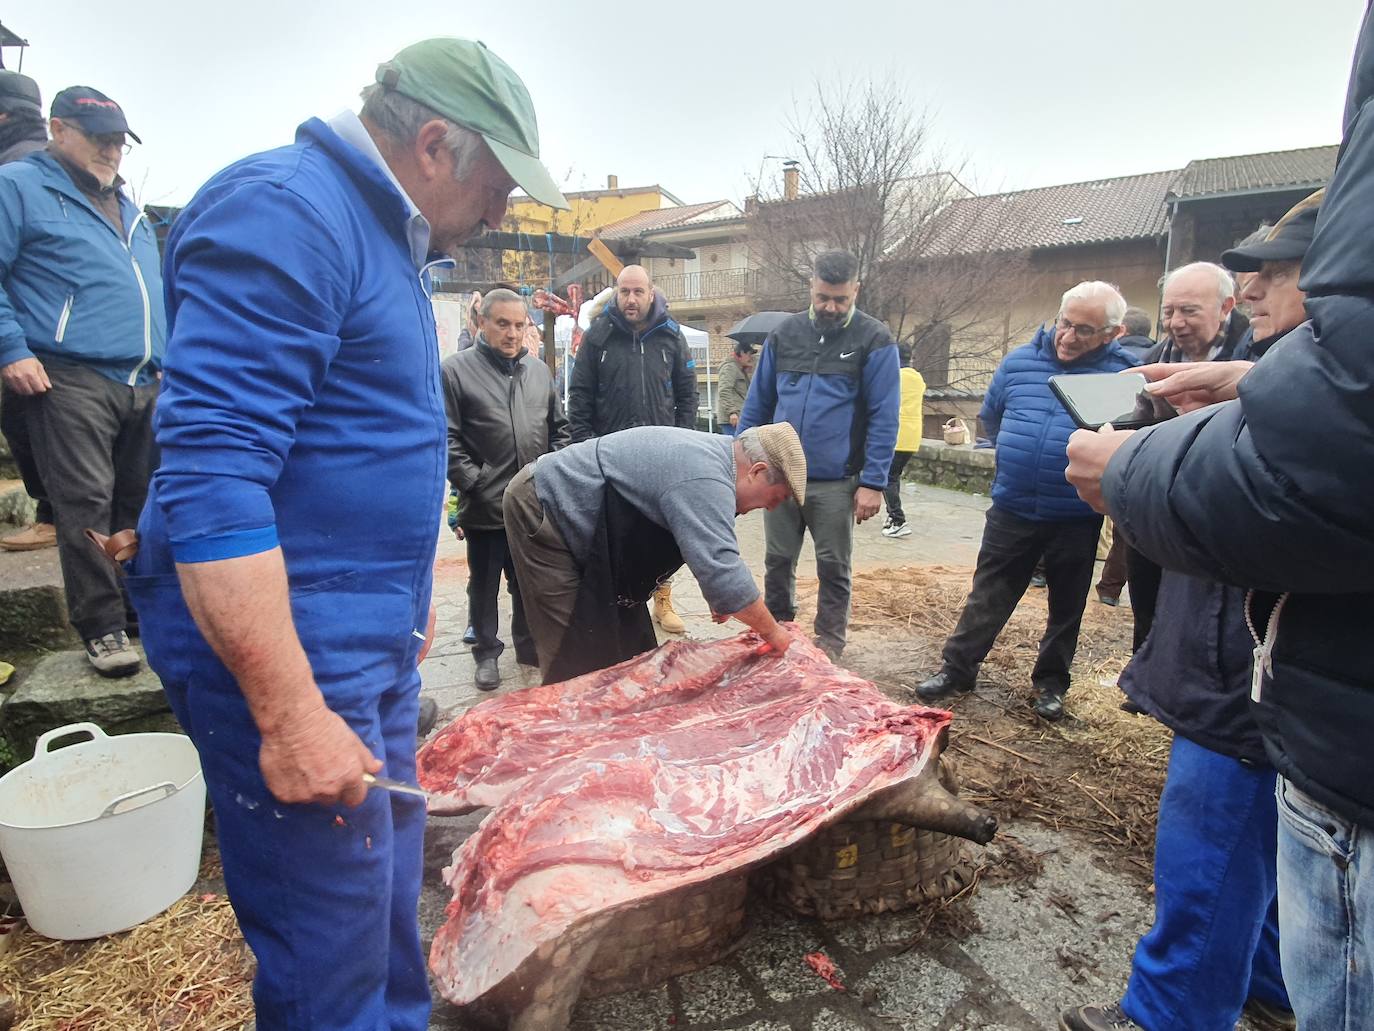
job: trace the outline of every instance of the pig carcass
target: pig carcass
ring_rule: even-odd
[[[951,716],[945,711],[896,704],[860,677],[834,666],[796,630],[786,655],[759,654],[759,637],[749,634],[717,642],[674,642],[604,671],[491,699],[475,707],[425,745],[419,757],[419,782],[436,797],[430,811],[437,814],[492,808],[479,828],[457,851],[444,876],[454,895],[429,957],[438,986],[448,1001],[521,1029],[563,1027],[587,964],[621,913],[723,877],[738,876],[793,846],[821,827],[849,816],[893,820],[987,841],[996,827],[991,818],[943,791],[933,773]]]

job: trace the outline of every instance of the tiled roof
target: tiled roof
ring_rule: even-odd
[[[963,199],[952,202],[940,214],[926,253],[931,256],[1058,247],[1163,237],[1167,232],[1165,196],[1179,174],[1176,170]]]
[[[1228,193],[1287,187],[1316,189],[1328,182],[1334,170],[1338,146],[1333,145],[1294,150],[1191,161],[1180,175],[1171,193],[1175,198],[1186,199]]]
[[[709,202],[650,210],[630,216],[602,227],[599,235],[605,239],[614,239],[640,236],[647,232],[679,227],[698,221],[711,221],[720,216],[718,209],[725,207],[733,208],[732,203],[723,199]],[[731,210],[732,215],[738,214],[737,210]]]

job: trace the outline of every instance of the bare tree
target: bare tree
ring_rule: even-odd
[[[1030,267],[1025,253],[996,249],[1000,225],[1011,216],[991,204],[955,213],[972,194],[961,182],[967,170],[949,161],[936,144],[930,115],[913,105],[905,90],[893,78],[832,88],[818,82],[808,108],[795,110],[786,127],[795,161],[795,180],[754,184],[756,196],[747,204],[754,260],[761,269],[760,306],[790,308],[804,306],[812,259],[821,249],[844,248],[859,258],[862,309],[887,323],[897,340],[914,348],[918,366],[932,385],[977,387],[1025,327],[1010,325],[1011,300],[1025,289]]]

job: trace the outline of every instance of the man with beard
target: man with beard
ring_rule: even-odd
[[[679,326],[667,313],[667,300],[654,286],[644,267],[629,264],[617,276],[614,297],[582,337],[569,388],[568,415],[572,442],[579,442],[637,426],[673,426],[690,430],[696,425],[697,391],[693,358]],[[666,633],[679,634],[687,629],[671,603],[671,583],[666,580],[655,590],[652,617]]]
[[[129,640],[130,618],[115,570],[84,538],[87,528],[106,534],[133,524],[144,501],[154,458],[152,421],[166,333],[160,262],[155,233],[135,204],[123,192],[119,169],[130,142],[138,142],[117,102],[90,87],[72,87],[58,93],[52,102],[49,147],[0,168],[0,369],[6,396],[21,396],[31,452],[52,509],[69,617],[92,665],[101,676],[116,677],[136,673],[142,662]]]
[[[467,543],[469,617],[474,630],[475,687],[492,691],[501,684],[497,660],[505,648],[498,635],[498,597],[501,577],[504,573],[512,603],[511,636],[518,664],[537,667],[538,656],[527,626],[524,606],[503,521],[502,496],[513,475],[540,456],[567,443],[566,422],[548,368],[527,349],[528,308],[523,298],[507,289],[495,289],[482,298],[475,346],[446,359],[441,368],[448,425],[448,479],[458,494],[457,521]]]
[[[479,42],[439,37],[411,45],[379,67],[360,112],[304,122],[293,145],[244,158],[211,178],[181,214],[167,242],[167,294],[173,327],[156,428],[163,457],[139,525],[140,547],[126,581],[139,609],[149,660],[201,757],[230,898],[258,962],[253,994],[259,1031],[423,1031],[429,1024],[430,998],[417,916],[426,807],[411,797],[367,790],[370,774],[414,783],[420,660],[433,627],[432,574],[444,489],[446,424],[429,275],[430,253],[451,251],[485,226],[499,225],[516,184],[545,205],[566,204],[539,160],[538,131],[529,94],[514,71]]]
[[[1155,921],[1136,947],[1126,993],[1117,1005],[1076,1007],[1063,1013],[1063,1027],[1071,1031],[1184,1028],[1200,1031],[1231,1031],[1244,1010],[1265,1029],[1295,1027],[1280,964],[1275,860],[1277,844],[1276,775],[1249,704],[1252,642],[1245,618],[1246,591],[1210,579],[1164,570],[1153,629],[1119,679],[1134,708],[1163,722],[1174,734],[1159,812],[1154,873]],[[1241,297],[1251,304],[1252,353],[1261,357],[1273,342],[1305,321],[1304,295],[1298,286],[1302,260],[1312,239],[1320,204],[1318,194],[1290,212],[1263,240],[1226,251],[1221,262],[1232,271],[1250,275]]]
[[[816,255],[810,284],[811,308],[784,321],[766,340],[737,430],[774,422],[790,422],[796,429],[806,454],[808,479],[804,503],[789,499],[766,515],[765,598],[769,610],[778,621],[792,621],[796,614],[795,573],[806,531],[811,531],[820,588],[814,627],[817,643],[834,662],[844,653],[850,609],[853,526],[875,515],[881,504],[895,450],[901,398],[899,354],[888,327],[855,307],[860,287],[858,260],[847,251],[828,251]]]

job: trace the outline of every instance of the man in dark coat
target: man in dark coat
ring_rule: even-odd
[[[694,429],[697,410],[697,391],[694,362],[680,326],[667,314],[667,302],[642,266],[629,264],[618,274],[614,297],[583,336],[573,368],[568,401],[571,441],[579,442],[636,426],[671,426]],[[686,626],[672,606],[670,581],[664,581],[654,595],[652,617],[667,633],[682,634]]]
[[[1257,647],[1251,695],[1269,759],[1279,772],[1278,885],[1283,969],[1300,1027],[1336,1031],[1374,1026],[1374,890],[1367,858],[1374,848],[1374,783],[1369,755],[1374,726],[1374,478],[1368,474],[1374,457],[1374,149],[1374,21],[1365,13],[1346,110],[1345,137],[1300,276],[1309,320],[1275,344],[1265,359],[1248,372],[1242,363],[1207,363],[1146,372],[1159,381],[1153,390],[1192,413],[1141,432],[1075,433],[1067,476],[1086,500],[1109,512],[1134,546],[1168,568],[1253,588],[1246,607]]]
[[[32,405],[31,397],[8,390],[0,384],[0,433],[6,438],[26,491],[37,505],[34,523],[0,540],[0,549],[11,551],[31,551],[56,546],[57,541],[52,506],[42,482],[29,433],[27,411]],[[40,89],[33,79],[17,72],[0,69],[0,165],[16,161],[45,148],[48,140],[47,127],[42,115]]]
[[[528,311],[525,302],[510,290],[496,289],[481,300],[478,335],[473,346],[446,359],[441,368],[448,425],[448,477],[458,496],[457,523],[467,541],[469,618],[474,631],[475,685],[481,690],[494,690],[501,682],[496,660],[505,648],[499,638],[497,602],[503,572],[512,603],[511,634],[518,664],[537,667],[538,658],[529,630],[503,521],[502,496],[513,475],[540,456],[567,444],[567,428],[559,398],[546,365],[530,355],[523,342]]]
[[[1280,964],[1275,862],[1277,823],[1275,780],[1249,700],[1252,643],[1245,619],[1244,589],[1166,569],[1162,574],[1153,629],[1119,680],[1135,708],[1157,719],[1174,732],[1166,783],[1160,802],[1154,875],[1156,911],[1154,925],[1136,947],[1130,982],[1119,1006],[1073,1008],[1063,1015],[1070,1031],[1103,1031],[1115,1019],[1143,1027],[1234,1028],[1242,1009],[1271,1018],[1264,1026],[1294,1026]],[[1306,201],[1259,240],[1224,253],[1225,268],[1249,275],[1241,297],[1251,304],[1258,353],[1306,319],[1298,276],[1320,206]]]

